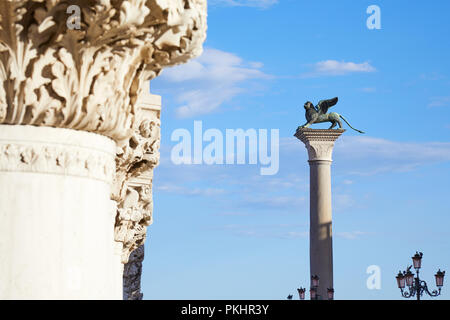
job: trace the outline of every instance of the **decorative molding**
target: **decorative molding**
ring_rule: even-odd
[[[146,82],[159,74],[163,68],[185,62],[202,53],[202,44],[206,37],[206,0],[72,0],[1,0],[0,8],[0,124],[22,124],[66,128],[93,132],[108,136],[120,144],[131,136],[136,126],[137,100]],[[74,5],[81,9],[79,29],[70,29],[68,7]]]
[[[115,165],[113,155],[100,151],[63,144],[59,145],[39,143],[8,142],[0,141],[0,172],[26,172],[56,174],[60,174],[95,179],[111,184],[115,176]]]
[[[346,131],[343,129],[331,129],[327,130],[321,129],[317,129],[301,128],[297,130],[294,136],[303,142],[308,151],[309,161],[332,161],[332,154],[335,141]]]

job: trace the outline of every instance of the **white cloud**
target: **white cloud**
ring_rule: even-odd
[[[450,96],[445,96],[443,97],[434,97],[429,100],[431,100],[429,104],[428,103],[428,107],[437,107],[446,106],[450,105]]]
[[[333,76],[346,75],[352,73],[363,73],[374,72],[377,70],[367,62],[360,63],[348,62],[341,62],[334,60],[328,60],[324,61],[320,61],[313,65],[312,71],[302,74],[302,77],[306,78],[310,77],[329,76]]]
[[[450,161],[450,143],[446,142],[425,142],[421,143],[407,142],[397,142],[378,138],[358,136],[346,136],[336,142],[335,156],[349,158],[356,160],[371,159],[380,165],[378,169],[386,168],[384,164],[389,163],[392,168],[398,168],[393,171],[404,171],[412,169],[420,165]]]
[[[260,176],[257,166],[185,165],[173,165],[170,160],[170,146],[166,145],[161,149],[162,159],[154,179],[155,192],[173,193],[183,195],[187,197],[196,196],[213,199],[216,207],[214,211],[230,217],[246,215],[255,216],[273,214],[288,217],[293,213],[303,219],[308,217],[309,181],[309,172],[307,166],[307,154],[303,144],[294,137],[280,139],[280,172],[275,176]],[[336,213],[360,212],[367,208],[368,199],[354,193],[364,179],[377,174],[393,174],[415,170],[421,167],[450,161],[450,142],[400,142],[366,136],[353,136],[343,135],[336,143],[333,156],[333,173],[343,181],[333,189],[333,208]],[[299,230],[283,230],[289,232]]]
[[[376,88],[374,87],[364,87],[366,88],[362,88],[361,91],[367,93],[372,93],[376,92]]]
[[[366,176],[389,172],[404,172],[414,170],[421,166],[446,162],[450,161],[450,142],[401,142],[365,136],[342,136],[336,143],[333,154],[335,162],[341,164],[334,169],[342,171],[348,174]],[[280,171],[287,169],[292,170],[291,166],[297,165],[296,163],[290,164],[288,169],[283,167],[289,165],[285,161],[289,154],[302,152],[300,142],[295,138],[282,138],[280,141],[280,163],[286,163],[282,167],[280,164]]]
[[[216,229],[221,229],[231,233],[232,234],[238,236],[252,237],[263,238],[280,238],[284,239],[307,238],[309,235],[309,231],[300,231],[299,228],[305,228],[305,225],[291,224],[282,224],[260,225],[245,225],[232,224],[228,225],[225,225]]]
[[[286,239],[309,238],[309,231],[300,229],[308,229],[309,225],[290,224],[252,225],[229,224],[221,227],[214,227],[214,229],[219,229],[224,230],[238,236],[265,238],[279,238]],[[360,231],[345,231],[343,232],[334,232],[333,236],[349,240],[356,240],[363,236],[371,235],[372,233]]]
[[[215,5],[236,6],[241,6],[263,8],[267,8],[273,5],[278,3],[278,0],[209,0],[209,4]]]
[[[281,209],[301,209],[306,205],[305,197],[301,196],[279,196],[275,195],[269,196],[266,195],[260,196],[253,195],[244,199],[240,202],[240,206],[247,206],[252,208],[265,209]]]
[[[174,193],[183,195],[196,196],[210,196],[221,195],[225,193],[225,190],[218,188],[190,188],[177,185],[169,184],[164,184],[166,185],[158,186],[157,189],[158,190],[169,193]]]
[[[178,93],[176,96],[177,103],[182,104],[176,110],[177,116],[181,118],[193,117],[198,115],[211,113],[217,109],[224,103],[229,101],[239,94],[245,91],[244,85],[251,79],[266,79],[271,78],[259,69],[264,65],[259,62],[246,62],[241,58],[231,53],[215,49],[207,48],[200,57],[184,65],[166,69],[161,77],[165,82],[176,84]]]
[[[364,235],[368,235],[369,233],[364,232],[360,231],[354,231],[350,232],[336,232],[335,235],[337,237],[343,238],[349,240],[355,240]]]

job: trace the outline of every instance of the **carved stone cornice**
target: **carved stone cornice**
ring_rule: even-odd
[[[346,131],[343,129],[329,129],[331,130],[317,129],[301,128],[293,135],[304,143],[308,151],[309,160],[310,162],[321,161],[332,161],[332,153],[335,141]]]
[[[59,127],[93,132],[108,136],[120,144],[131,136],[136,125],[137,101],[145,82],[157,76],[163,68],[184,62],[200,54],[206,34],[206,0],[0,0],[0,123]],[[74,6],[79,9],[80,15],[76,17],[76,11],[69,11]],[[79,19],[79,25],[74,24],[73,19]]]

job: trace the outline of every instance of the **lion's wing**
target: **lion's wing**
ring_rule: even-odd
[[[325,114],[327,113],[329,108],[337,104],[338,100],[338,97],[335,97],[335,98],[324,100],[319,101],[318,105],[318,109],[321,114]]]

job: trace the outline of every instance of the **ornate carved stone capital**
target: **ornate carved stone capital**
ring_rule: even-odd
[[[157,76],[164,67],[182,63],[200,54],[206,34],[206,0],[1,0],[0,5],[0,124],[14,124],[48,126],[88,131],[105,135],[120,143],[127,140],[133,134],[137,119],[137,101],[145,82]]]
[[[150,94],[147,90],[140,95],[137,103],[140,112],[138,117],[139,121],[132,136],[122,147],[118,147],[116,161],[116,179],[114,185],[113,198],[118,204],[118,211],[116,219],[115,240],[123,243],[122,262],[127,263],[131,252],[144,244],[147,228],[152,222],[153,203],[152,198],[152,189],[153,169],[159,164],[160,122],[161,100],[160,96]]]
[[[160,98],[149,94],[148,81],[158,75],[164,67],[180,64],[202,53],[202,44],[206,37],[206,0],[0,0],[0,124],[44,126],[88,131],[106,136],[114,140],[117,146],[116,169],[112,195],[118,206],[115,235],[116,240],[123,243],[122,262],[127,263],[130,252],[144,243],[146,228],[152,221],[152,206],[151,189],[153,169],[159,162]],[[23,146],[16,155],[21,168],[43,151]],[[1,157],[12,157],[13,150],[7,146],[0,146],[0,171],[4,166]],[[76,163],[87,163],[82,174],[89,174],[89,170],[94,164],[80,156]],[[66,165],[61,154],[54,161],[58,167]],[[57,149],[48,154],[58,154]],[[112,170],[108,166],[107,175]]]
[[[206,0],[0,0],[0,124],[43,126],[87,131],[106,136],[115,141],[117,146],[116,169],[111,198],[116,201],[118,209],[115,234],[116,241],[123,242],[122,262],[127,263],[130,252],[144,243],[146,228],[152,221],[152,201],[151,190],[153,171],[159,160],[160,120],[160,98],[149,94],[148,81],[158,75],[164,67],[180,64],[200,54],[206,35]],[[33,170],[45,159],[50,166],[82,176],[103,173],[109,176],[109,183],[114,175],[114,163],[103,170],[92,159],[83,159],[83,153],[65,156],[57,150],[42,150],[37,147],[0,145],[0,170],[6,170],[6,163],[16,163],[18,168]],[[67,158],[73,158],[81,166],[79,170]]]
[[[346,130],[342,129],[333,129],[329,130],[317,129],[302,128],[298,129],[294,136],[303,142],[308,151],[309,161],[332,161],[332,153],[335,141],[339,138],[339,136]]]

